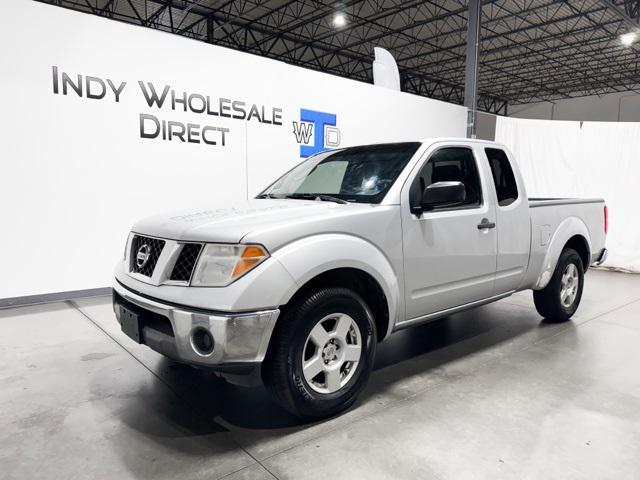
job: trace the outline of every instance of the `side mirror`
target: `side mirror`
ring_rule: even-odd
[[[464,184],[458,181],[445,181],[441,182],[437,182],[430,185],[424,190],[420,205],[423,210],[429,210],[435,207],[454,206],[463,203],[466,197],[466,190]]]

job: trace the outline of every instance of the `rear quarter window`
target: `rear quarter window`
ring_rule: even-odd
[[[518,190],[517,185],[513,171],[507,155],[503,150],[495,148],[485,148],[485,152],[489,162],[497,195],[499,206],[508,206],[517,200],[518,196]]]

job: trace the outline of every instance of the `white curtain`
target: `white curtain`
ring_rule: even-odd
[[[609,210],[609,233],[607,239],[609,257],[605,266],[628,271],[640,272],[640,123],[584,122],[518,119],[497,116],[495,141],[505,144],[514,154],[524,177],[529,197],[604,197]]]

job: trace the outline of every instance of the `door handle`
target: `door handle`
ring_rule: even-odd
[[[496,224],[493,222],[488,222],[490,221],[486,218],[483,218],[480,224],[477,225],[478,230],[489,229],[495,228]]]

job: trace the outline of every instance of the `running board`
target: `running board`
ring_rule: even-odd
[[[487,304],[508,297],[517,291],[512,289],[511,291],[501,294],[465,304],[436,312],[399,322],[393,328],[392,332],[407,328],[441,318],[468,309]]]

